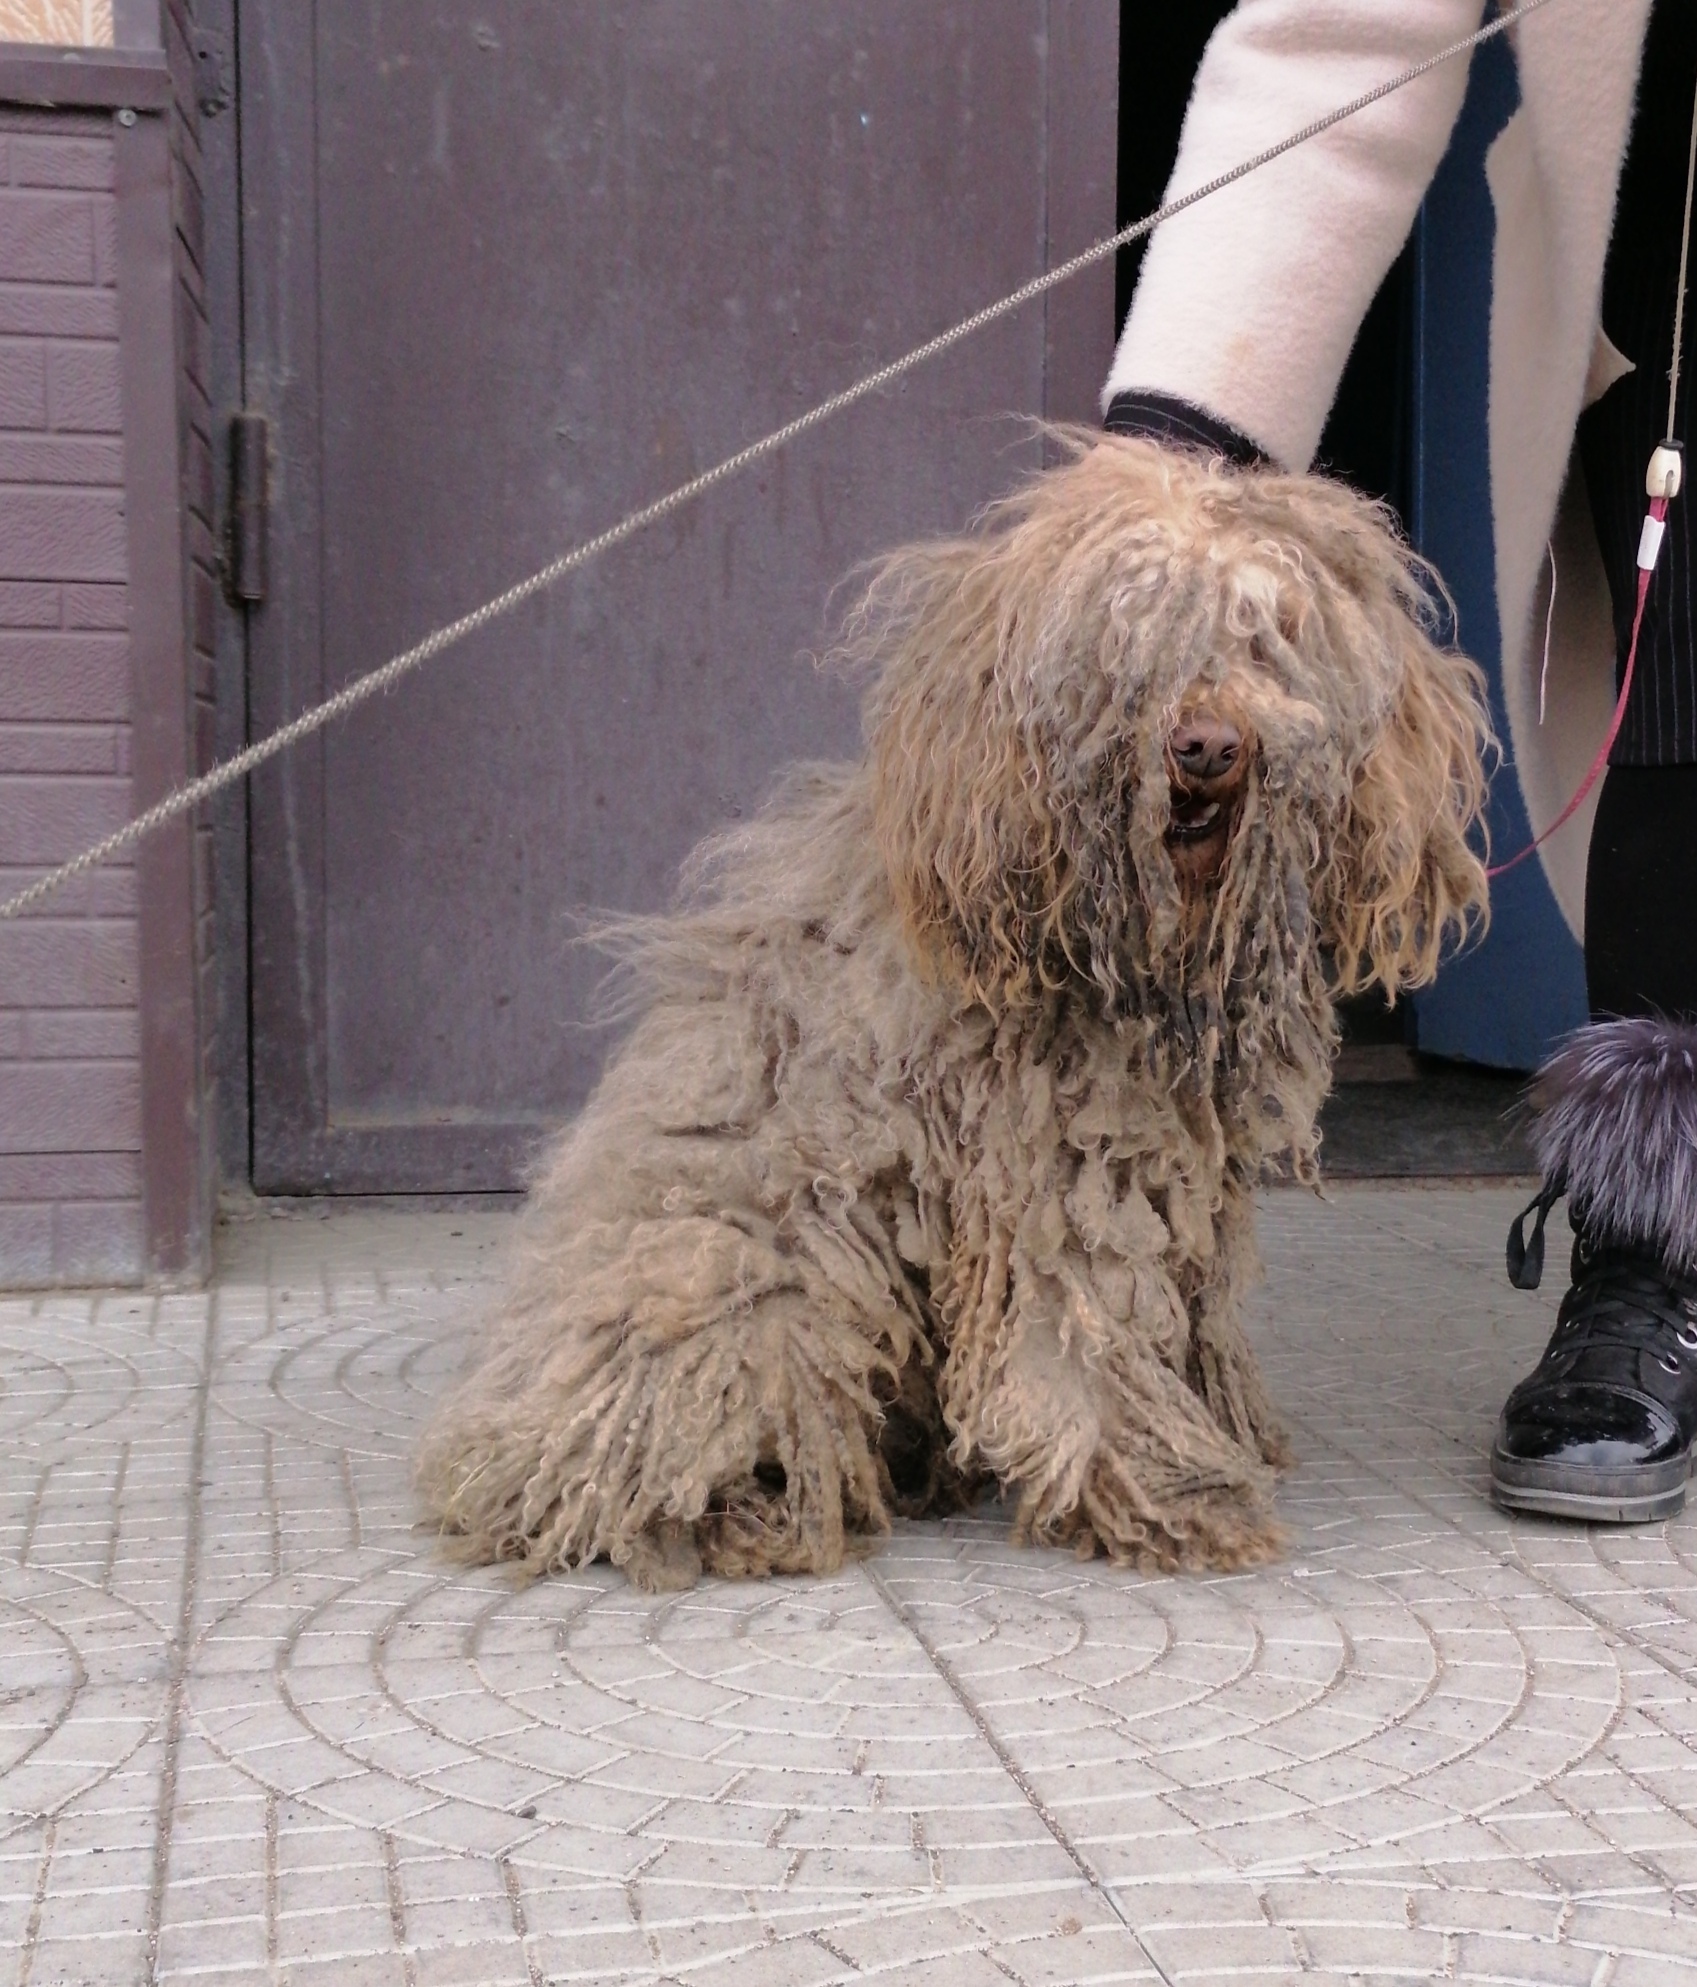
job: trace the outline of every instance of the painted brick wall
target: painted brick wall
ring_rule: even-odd
[[[179,458],[182,465],[186,627],[190,664],[190,708],[187,714],[193,771],[205,770],[215,757],[217,618],[221,610],[214,470],[211,338],[206,269],[206,195],[193,48],[195,13],[191,0],[165,0],[161,10],[162,37],[173,80],[174,101],[171,116],[172,196],[178,286]],[[208,1182],[214,1177],[218,1027],[213,813],[208,807],[195,819],[195,884],[202,1163]]]
[[[113,43],[113,0],[0,0],[0,40],[109,46]]]
[[[9,891],[119,823],[129,811],[128,744],[129,678],[111,134],[109,115],[0,110],[0,888]],[[135,893],[130,869],[119,863],[81,879],[31,918],[0,926],[0,1283],[131,1280],[143,1270]]]

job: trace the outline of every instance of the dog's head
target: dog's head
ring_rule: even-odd
[[[1306,1006],[1332,992],[1421,984],[1487,906],[1484,868],[1466,840],[1481,811],[1489,730],[1476,666],[1432,639],[1438,616],[1431,580],[1376,506],[1322,478],[1245,470],[1135,440],[1069,435],[1067,459],[988,512],[972,534],[899,552],[878,569],[851,626],[851,640],[879,669],[869,708],[877,830],[900,915],[923,957],[997,1011],[1086,986],[1109,1015],[1211,1006],[1223,1014],[1248,987],[1262,1008],[1280,1006],[1269,982],[1296,979]]]

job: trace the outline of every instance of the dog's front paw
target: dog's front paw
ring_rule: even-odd
[[[862,1556],[889,1528],[882,1506],[857,1497],[845,1511],[842,1484],[829,1466],[821,1470],[816,1466],[789,1472],[767,1463],[755,1476],[717,1495],[712,1506],[693,1528],[704,1569],[723,1578],[742,1578],[786,1574],[832,1575],[840,1570],[846,1558]]]
[[[1121,1456],[1099,1453],[1088,1475],[1079,1507],[1065,1520],[1045,1528],[1047,1539],[1072,1546],[1083,1557],[1099,1551],[1116,1563],[1151,1572],[1233,1570],[1277,1559],[1287,1549],[1288,1537],[1273,1508],[1271,1474],[1251,1464],[1231,1475],[1151,1482],[1169,1473],[1147,1472]]]
[[[703,1569],[702,1556],[691,1525],[669,1520],[635,1537],[620,1563],[630,1583],[641,1591],[654,1594],[683,1591],[697,1584]]]

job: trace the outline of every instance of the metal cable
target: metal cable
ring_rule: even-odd
[[[1524,0],[1474,32],[1030,281],[865,377],[555,559],[476,609],[440,628],[252,745],[181,786],[123,826],[0,904],[0,920],[15,919],[80,875],[176,818],[401,680],[418,667],[717,486],[1021,307],[1143,237],[1167,221],[1511,27],[1550,1]]]
[[[1689,247],[1693,212],[1693,190],[1697,180],[1697,96],[1694,96],[1676,297],[1676,308],[1673,331],[1666,445],[1675,446],[1675,410],[1680,374],[1683,340],[1683,324],[1686,302]]]

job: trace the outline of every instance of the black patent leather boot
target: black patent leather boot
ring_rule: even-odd
[[[1512,1227],[1508,1252],[1510,1278],[1521,1288],[1536,1288],[1542,1267],[1544,1219],[1563,1190],[1570,1193],[1575,1234],[1571,1287],[1559,1310],[1557,1327],[1536,1369],[1511,1392],[1499,1422],[1491,1458],[1492,1496],[1505,1508],[1611,1523],[1645,1522],[1670,1516],[1683,1506],[1697,1442],[1697,1028],[1653,1019],[1597,1024],[1572,1037],[1539,1075],[1533,1089],[1534,1141],[1550,1182]],[[1537,1210],[1530,1238],[1524,1222]]]
[[[1640,1523],[1672,1515],[1683,1508],[1697,1434],[1697,1279],[1672,1276],[1656,1257],[1590,1244],[1582,1235],[1574,1244],[1571,1287],[1561,1306],[1556,1329],[1537,1368],[1511,1392],[1499,1421],[1491,1459],[1493,1493],[1502,1506],[1603,1522]]]

